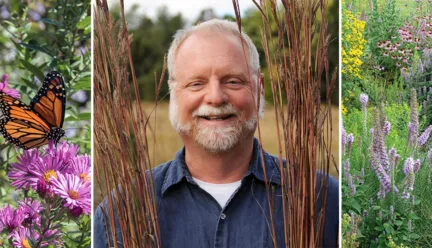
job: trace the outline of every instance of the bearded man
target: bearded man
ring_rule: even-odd
[[[258,118],[262,116],[264,108],[263,78],[260,71],[259,56],[255,46],[246,34],[240,33],[235,23],[223,20],[211,20],[177,32],[168,53],[168,62],[170,97],[170,121],[184,143],[184,148],[176,154],[175,159],[159,166],[152,171],[154,180],[162,247],[273,247],[273,242],[270,224],[270,212],[264,179],[263,160],[269,182],[274,189],[274,219],[276,230],[276,239],[279,246],[284,244],[280,173],[276,158],[262,151],[258,140],[254,138]],[[338,225],[338,185],[334,178],[329,179],[323,242],[324,247],[337,247]],[[102,213],[99,207],[95,217],[95,247],[104,247],[107,243]]]

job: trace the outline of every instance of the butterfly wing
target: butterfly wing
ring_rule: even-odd
[[[50,127],[61,128],[63,124],[65,112],[65,91],[64,82],[60,73],[55,71],[48,73],[44,80],[43,84],[37,94],[32,100],[30,105],[33,110],[48,123]]]
[[[52,132],[51,127],[37,114],[33,111],[31,107],[25,104],[19,100],[0,92],[0,131],[7,141],[25,149],[42,146],[48,143],[49,136],[46,135]]]

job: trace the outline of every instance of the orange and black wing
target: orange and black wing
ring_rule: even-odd
[[[42,118],[43,118],[50,127],[61,128],[63,124],[65,112],[65,89],[64,82],[60,73],[54,71],[49,73],[48,73],[44,80],[43,84],[41,88],[36,95],[32,100],[30,105],[34,112],[35,112]]]
[[[50,136],[46,134],[52,133],[52,130],[48,123],[32,110],[32,108],[19,100],[0,92],[0,130],[7,141],[25,149],[28,149],[41,146],[47,144]]]

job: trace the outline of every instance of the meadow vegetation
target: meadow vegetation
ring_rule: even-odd
[[[362,1],[343,1],[342,38],[343,50],[342,87],[343,111],[342,134],[342,197],[343,201],[342,216],[343,247],[431,247],[432,243],[430,220],[432,216],[432,192],[431,188],[432,158],[432,142],[429,137],[432,130],[431,98],[432,94],[432,14],[430,1],[404,1],[388,0],[382,1],[372,0],[367,7]]]

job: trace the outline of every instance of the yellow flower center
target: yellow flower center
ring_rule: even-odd
[[[78,192],[73,190],[69,190],[68,193],[68,194],[70,197],[71,198],[74,200],[80,199],[79,198]]]
[[[44,173],[44,177],[43,177],[46,183],[49,183],[50,182],[50,178],[53,177],[57,179],[57,176],[55,171],[53,170],[49,170]]]
[[[22,247],[25,248],[31,248],[31,247],[28,240],[27,239],[23,239],[21,243]]]
[[[89,176],[85,173],[82,173],[78,176],[85,181],[90,181],[90,180]]]

